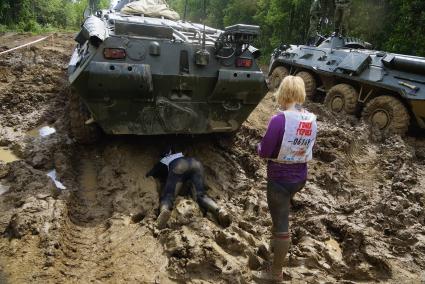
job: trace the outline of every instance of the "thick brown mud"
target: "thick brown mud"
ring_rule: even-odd
[[[73,48],[72,34],[61,34],[48,41],[0,57],[0,283],[253,283],[251,271],[267,266],[270,256],[268,249],[271,222],[266,203],[266,165],[256,154],[255,148],[266,128],[270,115],[275,109],[271,93],[266,97],[235,136],[165,137],[104,137],[97,145],[79,146],[70,138],[66,84],[66,65]],[[318,104],[310,103],[306,106],[319,116],[319,135],[315,151],[315,159],[310,166],[310,178],[304,190],[296,195],[292,203],[291,230],[293,243],[285,269],[292,277],[292,283],[421,283],[425,277],[425,139],[416,137],[404,138],[396,136],[384,137],[353,118],[338,118],[331,115]],[[222,228],[210,214],[204,215],[195,202],[186,196],[178,197],[167,228],[159,231],[154,223],[158,212],[160,184],[145,175],[171,140],[186,154],[198,158],[205,165],[207,193],[231,214],[232,224]],[[17,41],[25,41],[25,35],[0,36],[0,46],[14,47]],[[61,189],[46,173],[56,170],[56,181],[66,187]],[[45,125],[56,131],[42,136],[39,130]]]

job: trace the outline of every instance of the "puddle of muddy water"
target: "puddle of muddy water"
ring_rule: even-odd
[[[331,239],[325,242],[329,252],[329,254],[331,254],[333,258],[339,261],[342,261],[343,257],[342,254],[342,250],[339,243],[334,239],[332,237]]]
[[[27,135],[31,137],[37,138],[38,137],[45,137],[50,135],[56,133],[56,129],[48,125],[43,125],[39,127],[38,127],[27,132]]]
[[[81,162],[81,166],[80,171],[81,171],[80,178],[80,183],[82,190],[81,192],[83,196],[86,200],[93,201],[96,199],[96,192],[98,184],[97,183],[97,172],[96,167],[93,161],[87,159],[83,159]]]
[[[0,161],[6,163],[8,163],[20,160],[13,152],[13,151],[6,147],[0,147]]]

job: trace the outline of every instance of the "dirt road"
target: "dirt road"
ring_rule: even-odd
[[[45,42],[0,57],[0,283],[253,283],[251,271],[267,265],[269,256],[267,250],[271,221],[268,213],[265,194],[266,164],[256,156],[255,147],[264,132],[270,115],[275,109],[271,95],[267,96],[233,139],[208,136],[193,138],[176,138],[187,154],[198,157],[206,167],[208,193],[233,215],[233,223],[227,228],[220,227],[211,215],[203,216],[197,205],[189,197],[178,197],[168,228],[159,231],[155,226],[159,187],[153,179],[144,177],[166,144],[165,138],[123,137],[106,137],[97,145],[87,147],[79,146],[69,137],[69,119],[67,113],[66,66],[73,47],[72,34],[61,34]],[[389,137],[385,140],[353,118],[337,119],[315,104],[311,103],[307,107],[318,114],[320,130],[314,160],[310,167],[310,180],[305,189],[294,198],[291,217],[293,244],[286,269],[292,277],[292,283],[375,283],[421,283],[425,278],[425,139]],[[25,40],[22,35],[0,36],[0,46],[4,49],[12,47],[15,40]],[[56,184],[48,175],[55,176]]]

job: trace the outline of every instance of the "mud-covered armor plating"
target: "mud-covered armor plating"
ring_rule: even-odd
[[[259,26],[237,25],[227,28],[223,31],[199,24],[186,21],[149,17],[145,15],[127,14],[114,9],[98,11],[85,19],[80,32],[76,38],[78,45],[69,64],[69,81],[74,92],[78,94],[83,106],[88,110],[90,123],[96,123],[107,134],[127,134],[148,135],[181,133],[186,134],[194,134],[236,131],[246,119],[267,92],[265,78],[256,61],[259,51],[250,44],[259,34]],[[124,0],[117,4],[119,9],[125,6]]]
[[[282,45],[274,51],[271,57],[269,73],[269,82],[272,89],[276,88],[285,76],[292,74],[299,76],[304,80],[307,95],[311,98],[318,94],[326,94],[324,101],[325,105],[333,112],[361,116],[367,121],[383,130],[390,130],[397,133],[405,134],[410,125],[425,129],[425,58],[414,56],[397,54],[371,49],[371,44],[352,37],[335,36],[327,38],[322,37],[317,46],[294,45]]]

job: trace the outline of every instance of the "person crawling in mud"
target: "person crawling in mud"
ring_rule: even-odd
[[[280,109],[278,114],[272,117],[265,135],[258,147],[258,153],[260,157],[268,160],[267,175],[267,200],[273,224],[271,245],[274,253],[271,268],[254,274],[254,279],[278,282],[290,277],[282,272],[283,265],[290,246],[289,221],[289,211],[291,198],[304,187],[307,179],[307,162],[312,159],[313,146],[316,139],[317,129],[316,116],[306,110],[301,106],[305,100],[305,86],[301,77],[287,76],[282,82],[275,94]]]
[[[146,178],[151,176],[158,179],[165,185],[160,200],[160,212],[157,221],[158,228],[161,229],[165,228],[173,207],[175,196],[179,194],[184,185],[191,184],[191,191],[193,199],[196,201],[204,212],[210,211],[219,221],[219,224],[226,227],[230,225],[230,217],[224,210],[219,208],[217,204],[211,198],[206,195],[204,184],[204,170],[202,164],[194,158],[184,156],[183,153],[175,153],[171,150],[162,156],[161,160],[146,174]]]

